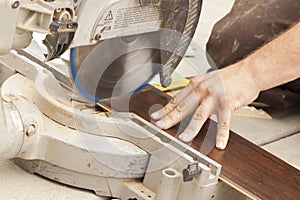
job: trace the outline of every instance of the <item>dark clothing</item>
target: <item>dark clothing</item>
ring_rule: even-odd
[[[242,59],[261,46],[289,28],[294,24],[300,21],[300,0],[253,0],[249,1],[245,0],[236,0],[232,9],[231,12],[218,22],[214,27],[211,36],[207,45],[207,52],[210,57],[210,62],[212,67],[215,66],[219,68],[225,67]],[[265,103],[273,107],[281,108],[285,108],[295,104],[300,103],[300,78],[294,81],[261,93],[257,100],[257,101]]]

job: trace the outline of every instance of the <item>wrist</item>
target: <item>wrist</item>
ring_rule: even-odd
[[[250,63],[249,64],[245,58],[244,60],[240,61],[237,63],[233,64],[232,68],[236,68],[236,72],[237,76],[243,77],[244,84],[247,88],[244,89],[251,89],[254,93],[254,90],[257,94],[260,92],[264,90],[264,88],[262,84],[262,80],[260,80],[260,78],[259,69],[258,71],[254,65],[253,67]]]

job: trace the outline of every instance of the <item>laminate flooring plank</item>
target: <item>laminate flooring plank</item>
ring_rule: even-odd
[[[237,134],[231,131],[227,148],[224,150],[219,150],[215,148],[215,139],[217,128],[216,122],[208,120],[192,143],[188,144],[193,148],[208,156],[210,158],[222,165],[220,179],[246,195],[253,199],[280,200],[300,200],[300,171],[256,145],[243,138]],[[165,105],[170,100],[169,96],[148,85],[145,89],[138,93],[133,94],[126,97],[119,98],[115,98],[111,101],[106,101],[99,103],[110,107],[116,111],[132,112],[151,122],[150,115],[154,110]],[[189,118],[179,125],[177,125],[166,131],[170,134],[175,137],[184,130],[185,126],[188,124]]]

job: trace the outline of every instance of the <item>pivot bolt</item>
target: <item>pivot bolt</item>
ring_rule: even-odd
[[[14,10],[15,9],[19,7],[20,3],[20,1],[16,0],[18,1],[14,1],[11,6]]]
[[[26,130],[26,135],[29,137],[33,136],[36,132],[36,126],[33,124],[32,124],[28,126]]]

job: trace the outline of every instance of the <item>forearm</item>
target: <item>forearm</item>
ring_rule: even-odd
[[[243,60],[236,64],[231,67],[235,67],[245,75],[256,83],[259,90],[261,91],[266,90],[271,88],[291,81],[300,77],[300,23],[296,24],[296,25],[286,32],[270,42]]]

